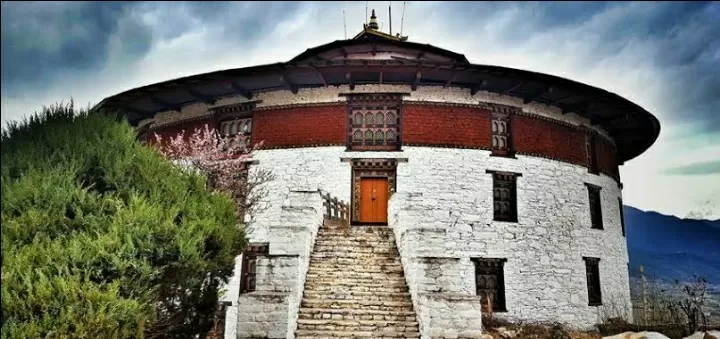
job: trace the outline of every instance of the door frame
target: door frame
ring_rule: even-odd
[[[386,178],[388,181],[388,192],[387,197],[388,202],[396,189],[396,171],[398,159],[350,159],[352,168],[351,179],[351,224],[354,225],[365,225],[369,224],[376,225],[383,223],[359,223],[360,209],[361,179],[370,177],[381,178]]]

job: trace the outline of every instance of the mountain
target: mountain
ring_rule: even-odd
[[[704,276],[713,284],[720,284],[720,220],[710,220],[682,219],[674,216],[670,216],[651,211],[643,211],[630,206],[624,206],[625,220],[631,271],[631,276],[639,276],[638,266],[643,265],[648,279],[658,279],[667,281],[684,280],[691,278],[693,274]]]

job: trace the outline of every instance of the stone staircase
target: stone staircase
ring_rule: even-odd
[[[342,223],[326,220],[324,225],[320,228],[314,250],[311,256],[304,293],[299,313],[296,338],[420,338],[419,329],[415,314],[392,231],[386,226],[355,226],[348,229]]]

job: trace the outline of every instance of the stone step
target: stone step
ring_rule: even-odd
[[[409,300],[396,301],[380,300],[343,300],[321,299],[303,298],[301,302],[301,308],[318,308],[341,309],[372,310],[403,311],[413,311],[412,302]]]
[[[398,259],[398,254],[386,253],[369,253],[347,252],[319,252],[313,251],[310,258],[322,258],[320,259],[329,258],[356,259],[375,259],[382,260],[387,259],[389,260],[394,259]]]
[[[324,243],[316,243],[313,249],[314,251],[323,250],[332,250],[345,251],[349,250],[358,251],[366,251],[369,249],[373,252],[372,250],[381,250],[386,251],[397,252],[396,246],[393,244],[366,244],[360,243],[346,244],[330,243],[332,242]]]
[[[384,300],[401,301],[410,300],[410,294],[407,292],[387,292],[365,291],[320,291],[308,290],[304,292],[304,297],[315,299],[340,300]]]
[[[339,338],[343,339],[348,338],[373,338],[377,339],[384,338],[419,338],[420,336],[419,331],[407,331],[403,332],[391,331],[380,331],[376,332],[368,331],[355,331],[351,332],[335,331],[304,330],[303,330],[296,330],[296,339],[305,339],[309,338],[320,339],[335,339]]]
[[[377,257],[371,262],[365,257],[354,257],[354,258],[331,256],[311,257],[310,267],[320,264],[327,265],[338,265],[343,266],[345,270],[349,267],[354,267],[357,265],[403,265],[398,257],[394,257],[387,256],[381,257]]]
[[[352,269],[356,272],[373,273],[393,273],[404,274],[403,268],[401,264],[397,263],[393,263],[391,264],[361,265],[354,265]],[[308,273],[316,273],[335,272],[346,269],[343,265],[323,262],[318,262],[314,264],[316,265],[311,265],[308,270]]]
[[[328,237],[321,237],[316,239],[316,245],[367,245],[365,246],[373,245],[394,246],[397,244],[391,239],[383,239],[379,237],[374,237],[370,238],[364,237],[344,237],[340,238]]]
[[[346,331],[367,331],[378,332],[382,331],[399,332],[404,332],[408,330],[413,330],[417,331],[418,326],[417,322],[411,321],[397,321],[375,320],[344,320],[322,319],[298,319],[298,329],[305,330],[315,330]]]
[[[390,229],[386,227],[382,228],[378,227],[352,227],[349,231],[341,228],[330,228],[322,227],[318,230],[318,234],[323,235],[331,235],[329,236],[348,238],[348,237],[365,236],[372,237],[381,238],[385,239],[394,237],[394,232]]]
[[[374,284],[369,284],[366,286],[362,286],[349,282],[336,282],[335,284],[315,283],[308,281],[306,285],[305,291],[327,291],[350,292],[370,292],[374,291],[378,292],[389,293],[408,292],[408,288],[405,284],[393,286],[378,283]]]
[[[366,277],[358,276],[353,276],[351,272],[339,272],[335,275],[314,275],[308,274],[306,277],[306,282],[316,284],[353,284],[361,286],[381,285],[396,286],[404,286],[406,282],[404,276],[400,275],[395,276],[383,275],[379,275]]]
[[[299,312],[299,319],[332,319],[355,320],[376,320],[399,321],[416,321],[416,317],[414,311],[395,311],[373,310],[338,309],[305,308],[301,308]]]
[[[354,246],[328,245],[316,245],[313,249],[313,253],[327,252],[338,253],[387,253],[395,255],[399,254],[395,246],[366,246],[362,245]]]
[[[365,282],[374,282],[397,281],[405,281],[403,273],[378,273],[374,272],[366,273],[368,272],[344,271],[324,271],[322,272],[309,272],[306,276],[307,281],[313,281],[317,279],[338,279],[354,281],[358,283]]]

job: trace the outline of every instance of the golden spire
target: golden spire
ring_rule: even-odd
[[[376,15],[375,16],[375,11],[373,8],[372,13],[370,19],[370,21],[367,27],[370,29],[378,30],[379,28]]]

